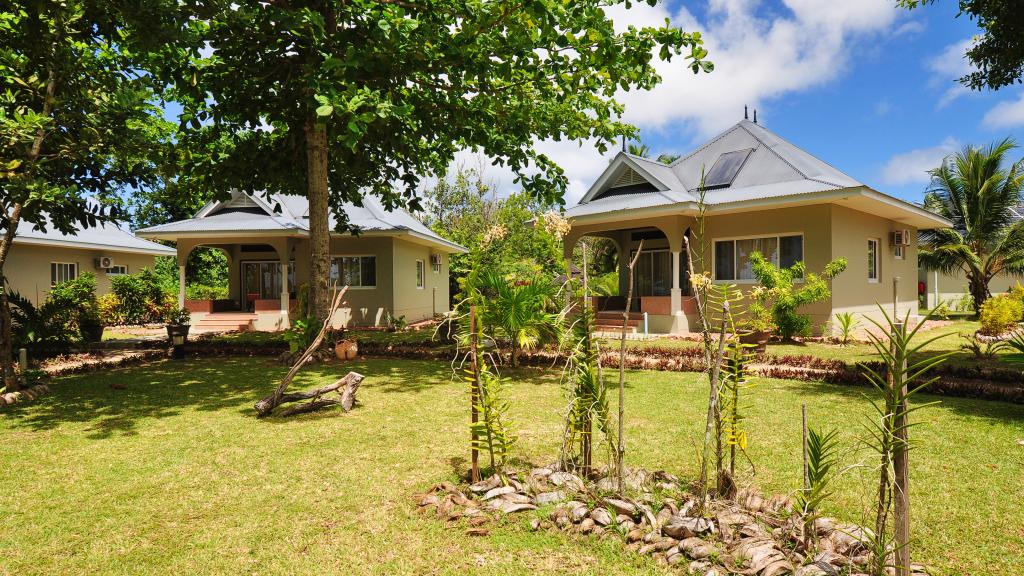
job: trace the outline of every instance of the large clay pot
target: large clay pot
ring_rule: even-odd
[[[766,348],[770,338],[771,333],[767,331],[740,331],[738,335],[741,343],[746,344],[755,344],[755,353],[760,356],[766,352]]]
[[[338,359],[344,361],[354,359],[358,353],[358,349],[357,342],[353,340],[343,340],[336,343],[335,348],[335,352]]]

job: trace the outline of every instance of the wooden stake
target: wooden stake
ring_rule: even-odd
[[[627,296],[625,303],[625,309],[620,344],[619,377],[618,433],[618,444],[616,454],[617,484],[619,495],[624,493],[624,453],[625,449],[624,440],[624,380],[626,349],[626,335],[629,324],[630,314],[633,292],[633,283],[634,269],[642,250],[643,241],[641,239],[636,253],[629,264]]]
[[[806,403],[801,405],[802,415],[802,442],[803,464],[803,484],[805,492],[809,492],[810,488],[809,468],[808,459],[808,429]]]
[[[476,425],[479,419],[479,404],[480,400],[479,387],[479,369],[477,361],[478,347],[476,327],[476,306],[471,304],[469,314],[470,346],[471,361],[470,361],[473,380],[471,388],[471,482],[476,483],[480,481],[479,460],[479,451],[478,446],[479,438]]]
[[[894,519],[896,543],[895,560],[897,576],[910,576],[910,528],[908,423],[907,418],[908,405],[907,400],[908,388],[906,384],[907,370],[907,358],[900,352],[899,363],[899,378],[894,382],[900,389],[892,391],[897,395],[897,409],[894,420],[894,453],[893,457],[894,479],[893,483],[894,497]],[[901,322],[896,322],[895,327],[899,338],[904,337],[905,325]]]
[[[590,417],[594,399],[589,390],[584,398],[583,427],[581,434],[581,450],[582,470],[584,478],[590,477],[592,464],[592,421]],[[589,293],[587,267],[587,247],[584,242],[582,258],[583,299],[582,308],[584,319],[588,319],[590,298]],[[589,321],[584,323],[588,327],[586,337],[587,341],[585,345],[588,351],[593,344],[591,340],[592,336],[589,331]]]

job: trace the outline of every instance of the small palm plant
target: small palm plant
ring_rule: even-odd
[[[838,465],[838,454],[839,448],[838,431],[809,428],[807,432],[806,445],[806,455],[807,467],[805,473],[804,488],[797,495],[796,502],[804,521],[804,548],[809,551],[814,547],[815,533],[813,523],[820,515],[821,504],[831,495],[831,484],[836,474],[835,470]]]
[[[557,287],[551,282],[543,278],[536,278],[528,282],[511,282],[493,271],[480,275],[478,289],[483,298],[481,320],[487,328],[509,342],[512,367],[518,367],[521,353],[535,348],[546,342],[557,341],[561,316],[554,311]]]
[[[837,324],[840,331],[840,343],[843,345],[847,345],[852,338],[854,332],[859,326],[859,322],[853,313],[849,312],[837,313],[836,316]]]
[[[742,424],[745,417],[742,411],[741,394],[751,386],[749,381],[750,365],[754,358],[753,350],[754,345],[741,343],[736,340],[731,340],[726,349],[721,369],[722,376],[720,406],[721,411],[719,437],[729,449],[728,471],[722,463],[719,467],[718,489],[721,496],[733,497],[735,489],[735,466],[737,449],[745,456],[748,443],[748,435]],[[718,453],[719,458],[725,458],[720,449]],[[748,462],[753,466],[752,461],[747,457]]]
[[[1005,341],[1005,347],[1014,350],[1014,352],[1006,356],[1007,361],[1013,364],[1024,365],[1024,330],[1019,330],[1014,333],[1009,340]]]

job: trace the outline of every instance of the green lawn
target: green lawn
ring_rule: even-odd
[[[415,515],[409,494],[466,470],[467,410],[462,382],[453,381],[447,363],[377,360],[351,365],[368,376],[361,391],[362,404],[350,414],[330,413],[285,420],[253,418],[252,402],[270,390],[285,369],[261,358],[167,362],[63,379],[53,384],[53,395],[0,411],[0,467],[5,473],[0,499],[0,573],[7,574],[579,574],[667,574],[646,558],[624,555],[619,545],[527,530],[527,516],[516,517],[484,538],[470,538],[461,529]],[[951,398],[918,412],[912,473],[915,558],[929,562],[946,575],[1016,574],[1024,558],[1024,506],[1024,406]],[[838,427],[848,449],[846,464],[875,459],[854,447],[869,409],[860,389],[778,380],[759,380],[749,400],[750,454],[758,468],[756,482],[768,491],[792,491],[800,476],[799,405],[807,402],[812,422]],[[705,391],[697,374],[639,372],[628,375],[628,462],[692,476],[696,443],[701,433]],[[509,389],[523,459],[538,463],[550,461],[557,450],[564,399],[556,378],[525,368]],[[873,475],[866,466],[847,474],[830,504],[833,513],[858,521],[870,502]],[[300,378],[302,387],[339,376],[346,368],[327,365]]]

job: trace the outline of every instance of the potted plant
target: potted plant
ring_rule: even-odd
[[[771,334],[776,329],[773,321],[771,311],[756,299],[749,307],[745,318],[738,323],[738,335],[741,343],[755,345],[755,350],[758,355],[764,354]]]
[[[167,312],[166,323],[166,329],[172,348],[172,358],[177,359],[183,359],[185,355],[185,347],[190,327],[190,320],[191,312],[185,308],[174,310]]]

